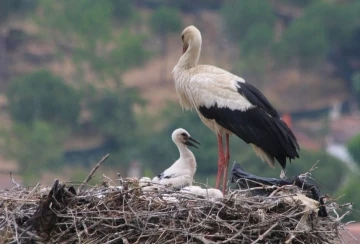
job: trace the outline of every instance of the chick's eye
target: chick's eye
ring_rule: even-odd
[[[187,134],[185,133],[181,133],[182,136],[187,137]]]

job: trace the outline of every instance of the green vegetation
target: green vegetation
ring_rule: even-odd
[[[352,157],[359,165],[360,167],[360,135],[356,135],[351,139],[350,140],[347,145],[349,152]]]
[[[22,13],[23,13],[32,9],[36,6],[36,1],[18,0],[1,0],[0,3],[0,26],[11,14]]]
[[[274,26],[275,20],[275,16],[273,13],[271,5],[268,1],[258,0],[249,0],[235,1],[226,1],[223,7],[221,12],[228,34],[232,36],[235,41],[240,41],[246,37],[252,30],[253,26],[257,26],[262,25],[271,28]]]
[[[110,22],[112,14],[112,1],[110,0],[99,1],[85,0],[74,1],[70,0],[66,0],[54,3],[52,0],[39,0],[39,5],[43,10],[42,20],[46,20],[46,24],[62,35],[64,34],[80,38],[83,43],[90,45],[93,49],[96,42],[96,40],[104,40],[110,35]]]
[[[41,70],[19,78],[11,82],[8,91],[7,95],[9,102],[9,111],[12,118],[16,121],[26,124],[30,124],[36,121],[40,120],[64,126],[65,125],[75,125],[80,112],[80,98],[77,92],[72,87],[68,85],[60,78],[55,76],[47,70]]]
[[[113,8],[112,13],[114,18],[115,18],[119,21],[128,21],[134,14],[134,10],[133,1],[131,0],[112,0],[112,4]]]
[[[150,23],[149,23],[153,31],[157,34],[161,35],[165,35],[171,32],[179,31],[181,27],[181,19],[177,10],[163,6],[157,10],[153,13],[150,19]]]
[[[167,46],[166,39],[168,34],[172,32],[180,31],[182,23],[179,14],[179,12],[175,9],[169,8],[164,6],[162,7],[161,7],[153,13],[150,19],[149,23],[151,28],[153,32],[161,37],[162,54],[165,55],[167,51]]]
[[[323,26],[318,22],[310,23],[304,18],[300,18],[302,19],[295,20],[285,32],[282,41],[278,44],[280,47],[276,49],[280,52],[276,53],[283,58],[283,62],[289,62],[289,59],[294,61],[298,61],[300,65],[308,67],[320,63],[324,59],[327,52],[328,44],[326,38],[326,34]],[[310,42],[309,39],[310,35],[312,37]]]
[[[351,79],[351,83],[353,94],[354,94],[356,99],[357,99],[358,104],[360,105],[360,72],[356,72],[352,75]]]
[[[131,146],[134,141],[134,135],[136,135],[136,128],[137,128],[135,116],[133,109],[135,104],[141,104],[141,99],[139,99],[137,91],[130,88],[126,88],[121,90],[97,92],[91,98],[89,102],[89,108],[92,112],[92,123],[99,130],[110,140],[114,143],[115,148],[118,150],[126,150],[128,146]]]
[[[1,134],[5,141],[4,145],[7,156],[16,159],[19,164],[20,173],[24,176],[25,183],[35,182],[39,176],[49,168],[54,169],[61,161],[63,153],[62,143],[66,135],[66,130],[58,126],[38,120],[29,125],[21,123],[13,123],[12,127],[10,131],[2,131]]]
[[[129,32],[130,31],[126,31],[116,39],[116,42],[120,44],[109,54],[110,58],[110,65],[113,67],[117,67],[117,71],[124,71],[136,67],[143,65],[149,56],[149,54],[143,47],[144,36],[134,35]]]
[[[348,181],[346,185],[344,186],[337,192],[336,197],[340,197],[339,202],[340,204],[351,203],[353,204],[353,210],[351,210],[350,214],[344,218],[344,221],[355,221],[360,219],[360,205],[359,184],[359,174],[354,173],[350,176]],[[344,213],[346,211],[350,211],[350,209],[344,209]]]

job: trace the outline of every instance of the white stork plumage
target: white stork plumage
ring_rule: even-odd
[[[195,186],[191,185],[193,186],[188,186],[181,189],[180,191],[183,192],[189,192],[196,195],[201,196],[203,196],[212,199],[222,199],[224,196],[222,192],[220,190],[212,188],[202,188],[199,186]]]
[[[172,139],[174,143],[175,143],[179,150],[180,156],[178,160],[174,162],[172,166],[165,170],[164,172],[153,178],[152,182],[164,185],[170,184],[174,187],[182,188],[183,187],[192,185],[193,177],[195,173],[196,169],[196,160],[194,154],[189,150],[187,146],[198,147],[193,143],[201,144],[194,139],[193,139],[187,131],[181,128],[175,130],[172,134]]]
[[[279,162],[282,168],[281,176],[285,177],[286,160],[298,157],[299,146],[293,133],[281,119],[278,113],[261,92],[243,79],[229,72],[214,66],[206,65],[197,65],[201,50],[202,40],[200,31],[195,26],[188,26],[182,33],[183,53],[172,72],[174,78],[176,91],[183,109],[190,109],[195,108],[199,116],[203,123],[216,133],[218,145],[218,171],[216,179],[216,188],[218,188],[220,183],[221,178],[223,175],[222,188],[224,194],[226,188],[227,172],[230,157],[229,146],[229,135],[234,134],[243,140],[247,143],[252,145],[256,154],[264,161],[268,163],[271,167],[275,167],[275,159]],[[226,136],[226,152],[224,153],[222,140],[224,133]]]

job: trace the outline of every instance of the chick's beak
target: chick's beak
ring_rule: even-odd
[[[184,140],[186,140],[185,145],[190,146],[194,146],[192,147],[199,148],[193,143],[199,144],[197,145],[201,145],[199,142],[191,137],[189,137]]]

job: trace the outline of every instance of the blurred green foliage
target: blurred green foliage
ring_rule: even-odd
[[[46,24],[62,35],[74,35],[82,40],[84,44],[89,44],[93,49],[97,40],[103,40],[108,38],[111,28],[112,4],[113,0],[105,0],[101,1],[91,0],[80,0],[76,1],[68,0],[59,1],[55,2],[51,0],[39,0],[39,5],[43,11],[43,17],[38,21],[46,21]]]
[[[9,103],[9,111],[12,118],[16,121],[26,124],[30,124],[36,121],[40,120],[64,126],[65,125],[75,125],[80,112],[80,98],[78,92],[68,85],[60,78],[54,75],[50,72],[46,70],[41,70],[22,77],[18,78],[11,82],[7,92],[7,96]]]
[[[42,121],[38,120],[31,124],[17,123],[13,123],[11,130],[2,130],[1,133],[5,141],[4,146],[6,155],[18,160],[20,173],[25,176],[25,183],[33,182],[43,172],[50,168],[54,169],[61,161],[63,153],[62,143],[67,134],[67,131],[59,126]]]
[[[347,149],[348,147],[349,152],[352,157],[359,165],[360,167],[360,135],[356,135],[350,139],[347,144]]]
[[[6,20],[11,14],[18,13],[24,13],[30,10],[34,9],[37,3],[37,0],[1,0],[0,3],[0,24]]]
[[[355,99],[357,100],[359,107],[360,105],[360,71],[358,71],[354,73],[351,78],[351,83],[353,94],[355,95]]]
[[[101,131],[107,138],[113,142],[114,146],[117,150],[124,150],[134,142],[134,137],[136,134],[137,127],[134,110],[134,105],[143,103],[139,97],[137,91],[133,88],[123,88],[125,89],[98,91],[88,100],[89,108],[92,113],[92,124]]]
[[[124,31],[116,40],[119,44],[110,54],[111,65],[117,70],[124,71],[136,67],[142,66],[151,54],[145,50],[143,46],[144,36],[131,34],[129,31]]]
[[[135,9],[134,11],[133,1],[131,0],[112,0],[112,7],[113,5],[112,12],[114,17],[121,22],[129,20],[134,14]]]
[[[324,59],[326,54],[328,50],[328,43],[326,39],[326,34],[323,26],[319,22],[309,23],[304,17],[299,19],[295,20],[285,32],[283,38],[276,49],[277,53],[275,54],[280,56],[279,57],[283,58],[282,62],[287,63],[291,60],[296,60],[303,67],[308,67],[320,63]],[[310,35],[312,37],[310,42],[309,39]]]
[[[326,35],[326,39],[331,46],[338,46],[346,43],[351,37],[354,31],[357,26],[357,22],[353,20],[359,19],[360,15],[358,5],[336,3],[335,1],[313,1],[315,2],[305,9],[305,14],[300,18],[309,25],[314,24],[321,26],[324,30]],[[307,36],[312,37],[309,41],[315,41],[313,36]]]
[[[164,6],[162,6],[153,12],[150,19],[149,23],[151,28],[156,34],[163,35],[167,34],[171,32],[179,31],[181,27],[181,19],[177,10]]]
[[[349,41],[358,27],[357,22],[360,18],[360,5],[348,4],[343,4],[327,1],[315,1],[307,7],[301,17],[292,21],[289,27],[285,31],[282,39],[277,45],[275,54],[282,58],[282,63],[289,63],[289,60],[295,61],[302,67],[310,67],[313,65],[324,63],[325,58],[329,51],[349,44]]]
[[[235,41],[240,41],[244,39],[248,34],[252,32],[253,25],[258,27],[261,26],[261,29],[268,28],[272,29],[274,25],[276,19],[271,6],[268,1],[258,0],[231,0],[229,1],[225,1],[223,7],[221,11],[221,15],[225,23],[225,27],[227,31],[227,34],[231,36]],[[254,35],[253,33],[250,35]]]
[[[273,36],[273,29],[268,24],[262,23],[256,23],[248,32],[241,42],[241,47],[242,53],[244,53],[247,57],[247,55],[252,54],[262,55],[271,47]]]
[[[282,3],[288,5],[296,6],[300,7],[304,7],[316,1],[319,1],[317,0],[280,0],[281,2]]]
[[[341,198],[338,201],[340,204],[353,203],[352,210],[345,208],[344,208],[343,212],[350,211],[350,214],[345,217],[343,221],[345,222],[350,221],[359,221],[360,219],[360,204],[359,183],[359,179],[360,175],[357,173],[353,173],[349,178],[347,184],[346,184],[337,192],[336,196]]]

